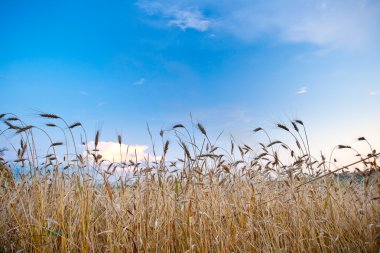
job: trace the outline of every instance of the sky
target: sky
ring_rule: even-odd
[[[257,140],[251,130],[261,125],[275,136],[280,134],[274,125],[300,118],[307,127],[313,152],[328,151],[338,144],[361,145],[355,140],[363,135],[375,146],[380,147],[380,6],[379,0],[250,0],[218,1],[204,0],[100,1],[47,1],[1,0],[0,5],[0,113],[12,112],[34,125],[40,112],[59,114],[70,122],[81,121],[91,138],[100,127],[102,139],[107,147],[116,141],[116,135],[122,133],[125,145],[135,145],[143,153],[152,146],[146,125],[150,125],[155,139],[160,129],[167,129],[177,123],[191,124],[190,114],[195,122],[201,122],[214,139],[222,131],[227,138],[231,133],[238,141],[253,144]],[[2,138],[0,147],[9,141]]]

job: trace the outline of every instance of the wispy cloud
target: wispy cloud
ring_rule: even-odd
[[[185,30],[189,28],[201,31],[207,31],[210,25],[210,21],[204,18],[200,12],[196,10],[182,10],[178,9],[180,10],[174,10],[172,14],[174,18],[169,21],[169,25],[173,25]]]
[[[370,91],[369,94],[371,96],[375,96],[380,95],[380,90],[375,90],[377,91]]]
[[[310,3],[308,5],[298,3],[293,5],[294,9],[291,13],[292,15],[281,13],[282,19],[276,25],[281,31],[281,38],[290,42],[306,42],[324,46],[334,49],[342,49],[351,50],[362,49],[373,46],[380,37],[378,27],[380,19],[379,2],[371,1],[353,0],[351,1],[339,0],[337,1],[305,1]]]
[[[88,95],[88,92],[84,91],[80,91],[80,94],[84,96]]]
[[[299,88],[296,93],[298,94],[302,94],[307,93],[307,87],[305,86],[300,88]]]
[[[168,25],[177,26],[184,30],[190,28],[202,31],[210,31],[232,35],[244,41],[251,42],[263,36],[270,36],[281,42],[294,43],[309,43],[318,45],[324,48],[335,49],[353,50],[370,48],[374,46],[378,47],[380,39],[380,2],[375,0],[338,0],[334,1],[318,0],[300,0],[284,1],[280,0],[254,1],[239,0],[233,1],[223,0],[219,1],[203,0],[196,1],[184,0],[153,0],[149,1],[139,1],[138,5],[148,13],[158,15],[169,20]],[[203,14],[210,13],[210,9],[213,14],[212,18]],[[218,20],[212,23],[211,20]]]
[[[138,86],[143,85],[146,81],[146,79],[145,78],[141,78],[137,80],[132,84]]]
[[[197,30],[203,32],[209,29],[210,25],[210,20],[203,16],[200,10],[194,7],[187,7],[170,3],[170,1],[167,2],[163,1],[138,1],[138,6],[146,11],[150,15],[160,15],[167,20],[167,25],[177,27],[183,30],[190,29]]]

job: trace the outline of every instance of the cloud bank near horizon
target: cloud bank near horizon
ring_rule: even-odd
[[[128,162],[130,159],[134,162],[141,162],[147,160],[149,155],[147,151],[149,147],[146,145],[130,145],[122,143],[121,146],[118,142],[106,141],[100,141],[97,146],[98,152],[102,157],[102,159],[107,160],[111,162]],[[93,150],[95,147],[94,141],[90,141],[88,145],[89,150]],[[151,159],[154,158],[152,155]]]

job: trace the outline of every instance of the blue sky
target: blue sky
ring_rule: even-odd
[[[296,118],[302,119],[308,128],[314,151],[329,150],[336,144],[352,144],[357,137],[365,135],[376,146],[380,146],[380,123],[378,110],[380,103],[380,1],[346,0],[324,1],[320,0],[268,1],[257,0],[213,1],[207,0],[189,1],[185,0],[129,1],[15,1],[2,0],[0,4],[0,85],[1,93],[0,112],[13,112],[30,122],[34,122],[39,111],[59,114],[71,122],[80,120],[91,134],[100,126],[104,140],[114,141],[117,133],[123,133],[128,144],[149,145],[149,137],[146,131],[146,122],[157,132],[178,122],[189,123],[189,112],[198,121],[202,122],[214,137],[221,131],[233,134],[238,140],[254,142],[251,130],[260,125],[275,131],[274,124]]]

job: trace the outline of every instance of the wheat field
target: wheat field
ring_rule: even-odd
[[[39,114],[48,123],[42,127],[27,124],[15,115],[1,114],[0,138],[11,136],[20,143],[14,149],[18,159],[8,161],[2,156],[0,171],[0,252],[380,252],[380,183],[378,154],[363,136],[357,140],[368,143],[368,153],[356,155],[356,161],[349,168],[358,168],[354,173],[346,167],[334,167],[334,155],[317,157],[311,156],[305,124],[299,120],[291,121],[289,125],[277,124],[278,129],[291,138],[291,144],[271,139],[270,135],[262,128],[253,129],[253,133],[264,135],[268,143],[258,143],[255,147],[237,143],[232,138],[229,147],[220,147],[211,141],[204,126],[194,122],[190,128],[179,123],[159,133],[160,145],[155,146],[153,159],[138,160],[110,161],[104,159],[98,147],[100,132],[95,133],[93,149],[88,146],[87,134],[80,123],[69,124],[56,114]],[[60,128],[67,136],[65,142],[58,142],[52,139],[46,153],[38,154],[38,141],[35,137],[37,131],[48,134],[49,129]],[[170,149],[179,148],[181,156],[175,160],[167,158]],[[356,149],[346,145],[337,145],[335,151],[348,152]],[[123,139],[119,134],[117,141],[121,146]],[[82,140],[75,138],[79,132]],[[58,153],[58,149],[63,150],[63,155]]]

